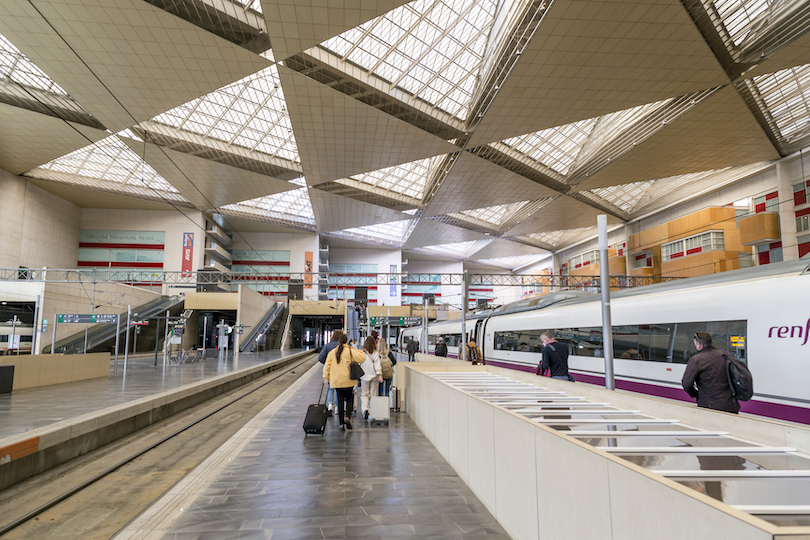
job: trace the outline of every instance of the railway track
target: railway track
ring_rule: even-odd
[[[146,428],[129,436],[0,492],[0,540],[50,539],[69,540],[98,540],[111,538],[200,463],[317,362],[314,354],[285,367],[271,372],[259,379]]]

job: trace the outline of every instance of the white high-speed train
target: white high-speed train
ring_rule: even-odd
[[[755,397],[750,401],[741,403],[743,412],[810,424],[810,256],[802,259],[619,291],[611,293],[615,388],[694,402],[683,390],[680,383],[688,358],[695,353],[692,337],[699,331],[711,333],[715,347],[727,350],[746,362],[754,378]],[[601,302],[600,295],[574,291],[563,291],[539,298],[523,300],[492,311],[472,315],[466,322],[466,333],[480,345],[486,364],[526,371],[535,371],[541,356],[540,332],[554,329],[558,340],[568,343],[571,349],[568,367],[578,382],[604,385],[604,369]],[[428,329],[428,350],[433,353],[438,336],[443,336],[448,345],[448,356],[457,357],[461,334],[461,321],[444,321],[431,324]],[[399,344],[402,351],[408,336],[423,341],[421,326],[401,331]]]

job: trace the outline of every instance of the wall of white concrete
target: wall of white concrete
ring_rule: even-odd
[[[713,540],[719,538],[762,540],[775,538],[778,528],[723,504],[703,494],[525,418],[450,387],[421,371],[439,371],[458,368],[419,362],[403,367],[405,381],[397,385],[405,390],[407,413],[431,442],[514,540],[581,540],[600,539],[647,540],[652,538],[671,540],[682,538]]]
[[[118,230],[165,231],[165,240],[163,270],[168,271],[182,271],[182,252],[183,234],[189,232],[194,233],[192,272],[201,269],[204,263],[205,227],[205,216],[199,211],[183,209],[182,213],[175,210],[134,210],[86,208],[81,210],[80,230]],[[78,257],[78,239],[74,248],[76,253],[73,257]]]
[[[309,251],[313,252],[313,271],[318,272],[319,252],[319,236],[315,233],[268,233],[247,232],[233,235],[233,241],[232,250],[254,250],[258,251],[273,250],[290,251],[290,264],[289,271],[293,273],[305,272],[305,252]],[[317,300],[318,290],[316,283],[311,289],[304,288],[304,300]]]
[[[396,265],[397,272],[402,272],[402,252],[397,249],[336,248],[335,248],[330,250],[330,264],[376,264],[378,273],[389,274],[391,265]],[[401,286],[396,286],[396,296],[391,296],[390,286],[379,284],[377,291],[377,306],[401,306]],[[381,282],[386,276],[380,276]]]
[[[0,234],[0,268],[15,268],[22,266],[33,268],[49,267],[54,268],[75,268],[77,264],[79,233],[79,207],[23,179],[0,168],[0,190],[3,214],[2,234]]]

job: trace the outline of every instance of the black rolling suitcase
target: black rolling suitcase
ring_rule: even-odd
[[[308,408],[303,427],[305,434],[318,434],[323,435],[329,414],[329,413],[326,403],[321,404],[320,401],[323,394],[323,385],[319,397],[318,403],[310,405]]]

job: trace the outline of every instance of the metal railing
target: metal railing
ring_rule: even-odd
[[[404,273],[351,274],[331,273],[298,273],[240,272],[228,273],[216,271],[160,271],[104,268],[99,269],[0,269],[0,281],[15,281],[20,280],[53,283],[76,283],[111,282],[134,285],[151,286],[172,285],[234,285],[242,283],[280,282],[307,283],[317,284],[319,279],[325,279],[329,286],[375,286],[394,285],[398,286],[423,284],[438,285],[464,285],[464,273],[426,274]],[[466,274],[470,285],[547,287],[559,290],[568,289],[599,288],[599,276],[588,276],[505,274]],[[678,277],[642,276],[611,276],[610,288],[622,289],[682,279]]]

